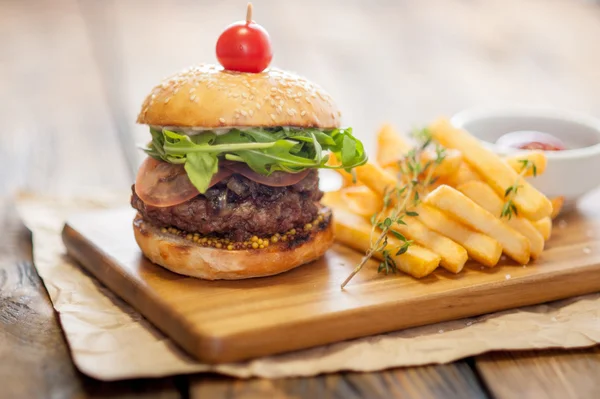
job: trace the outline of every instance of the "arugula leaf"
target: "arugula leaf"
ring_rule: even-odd
[[[193,185],[203,194],[207,190],[213,175],[218,172],[218,160],[215,154],[209,153],[191,153],[187,155],[184,167],[189,178]]]
[[[226,133],[218,135],[214,132],[208,131],[195,135],[189,136],[165,129],[161,131],[151,128],[152,141],[144,151],[150,156],[170,163],[185,164],[186,171],[192,182],[201,193],[205,192],[212,177],[218,170],[218,161],[222,158],[246,163],[254,171],[267,176],[275,171],[295,173],[311,168],[343,168],[347,170],[365,163],[367,159],[362,143],[353,136],[351,128],[342,129],[322,130],[314,128],[300,128],[281,127],[277,128],[266,128],[232,129]],[[334,153],[341,162],[341,166],[326,165],[329,158],[324,152]]]

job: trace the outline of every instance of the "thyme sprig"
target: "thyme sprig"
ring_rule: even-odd
[[[517,161],[522,164],[520,173],[518,177],[512,185],[506,189],[504,194],[505,202],[502,209],[500,217],[502,218],[505,217],[510,220],[513,216],[518,216],[518,210],[514,202],[514,198],[517,194],[519,189],[523,186],[518,183],[530,170],[534,178],[537,174],[537,168],[534,162],[526,159]]]
[[[406,225],[405,217],[417,217],[418,213],[411,209],[419,205],[423,193],[437,180],[434,176],[434,170],[443,160],[445,156],[445,149],[436,143],[435,148],[436,157],[432,160],[423,161],[423,154],[431,145],[433,141],[431,136],[427,129],[421,129],[413,133],[413,137],[419,142],[418,146],[410,150],[407,155],[398,161],[398,165],[400,172],[397,185],[384,193],[382,210],[371,217],[372,228],[371,237],[372,244],[361,261],[341,285],[342,290],[348,283],[362,268],[375,253],[381,253],[382,259],[378,268],[379,273],[385,272],[387,274],[398,272],[397,266],[394,257],[406,253],[413,242],[398,231],[393,226]],[[402,243],[394,248],[388,248],[388,238],[389,233]],[[373,237],[377,233],[377,238]]]

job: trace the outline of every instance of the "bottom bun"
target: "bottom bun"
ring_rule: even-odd
[[[233,280],[267,276],[281,273],[319,258],[332,246],[334,240],[333,227],[331,212],[326,208],[322,208],[323,221],[314,227],[308,232],[302,232],[289,237],[285,242],[281,240],[262,249],[250,249],[230,250],[204,246],[186,238],[186,235],[173,234],[146,221],[138,214],[133,223],[135,238],[144,255],[151,261],[179,274],[211,280],[225,279]]]

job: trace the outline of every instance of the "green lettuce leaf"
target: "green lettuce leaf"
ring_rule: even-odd
[[[326,130],[311,128],[304,129],[296,128],[266,128],[232,129],[224,134],[217,134],[211,131],[189,136],[165,129],[161,130],[151,128],[152,142],[144,150],[150,156],[167,162],[185,165],[185,169],[191,181],[202,194],[206,191],[213,175],[218,172],[218,159],[224,159],[246,163],[253,171],[267,176],[276,171],[282,171],[290,173],[297,173],[309,168],[342,168],[348,170],[366,163],[367,159],[362,143],[353,136],[351,128]],[[326,164],[329,158],[326,152],[333,153],[341,161],[341,165],[334,166]]]

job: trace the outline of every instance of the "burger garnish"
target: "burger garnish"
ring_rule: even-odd
[[[362,143],[352,136],[352,129],[328,129],[281,127],[264,128],[257,127],[235,128],[218,134],[210,130],[191,136],[166,129],[151,128],[152,142],[145,151],[154,159],[177,165],[183,165],[189,179],[201,195],[214,183],[213,178],[220,171],[219,162],[230,161],[224,168],[233,170],[251,179],[259,179],[262,184],[277,186],[282,178],[280,173],[273,175],[274,172],[285,172],[289,174],[296,174],[310,169],[327,168],[340,168],[349,169],[364,164],[367,159]],[[335,166],[328,165],[329,156],[324,151],[333,152],[342,163]],[[245,164],[248,168],[239,168]],[[249,170],[255,173],[244,171]]]
[[[219,62],[225,69],[233,71],[258,73],[264,71],[269,65],[273,56],[269,34],[263,27],[252,20],[252,4],[248,3],[246,16],[246,20],[242,21],[237,21],[225,28],[219,37],[216,46],[216,55]]]

